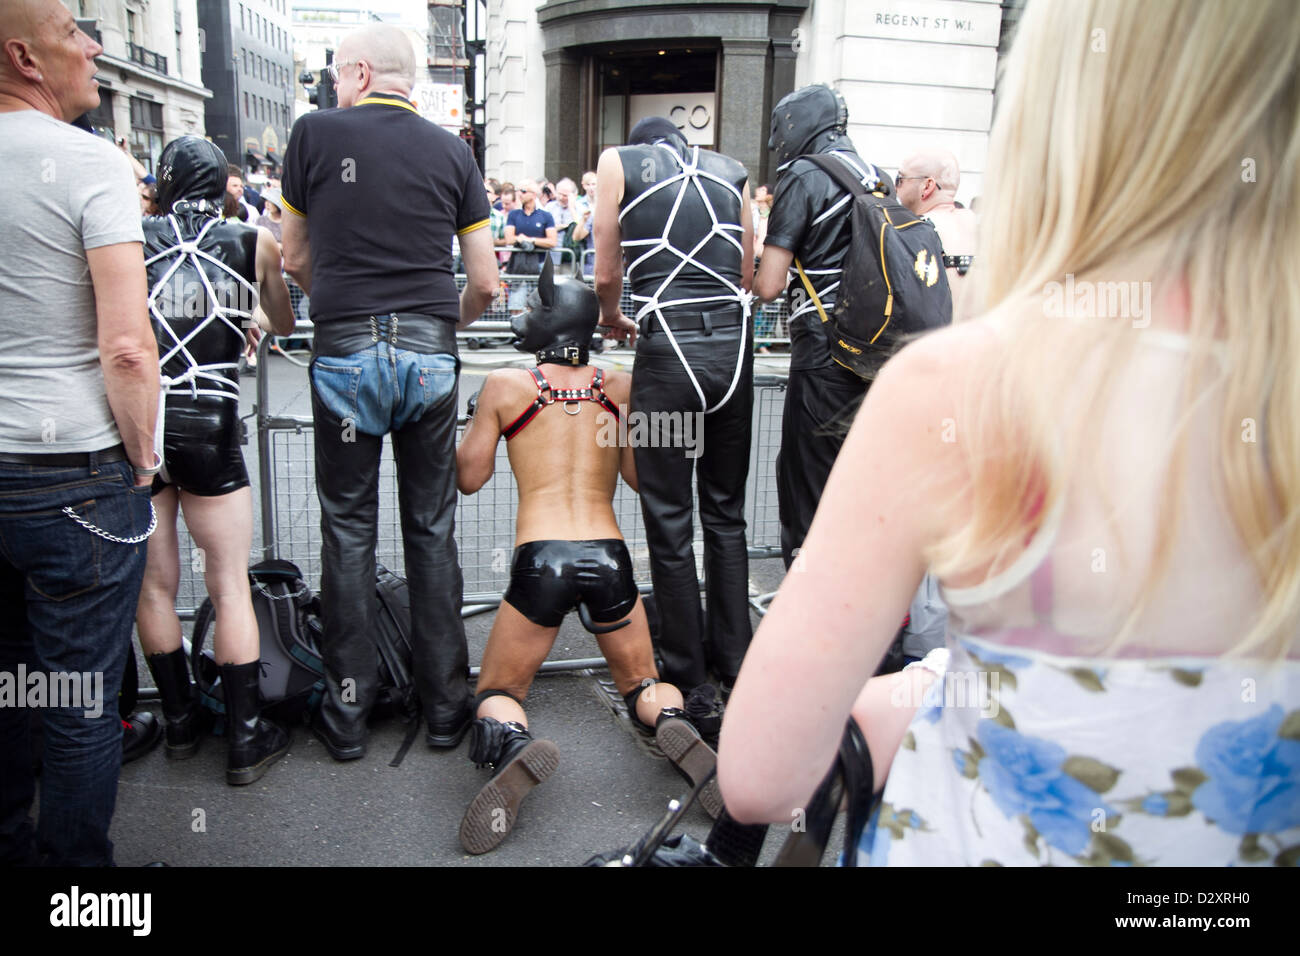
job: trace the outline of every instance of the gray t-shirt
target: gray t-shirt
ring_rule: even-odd
[[[105,449],[121,442],[106,396],[97,343],[97,319],[86,249],[128,242],[143,242],[139,198],[130,164],[120,150],[100,138],[34,110],[0,113],[0,205],[5,217],[5,243],[0,255],[0,452],[59,453]]]

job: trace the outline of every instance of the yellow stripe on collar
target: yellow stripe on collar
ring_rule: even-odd
[[[382,98],[375,96],[367,96],[355,104],[356,106],[373,104],[397,106],[418,114],[418,110],[409,100],[393,98],[395,99]]]

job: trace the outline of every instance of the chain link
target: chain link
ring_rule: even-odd
[[[62,508],[62,512],[72,519],[88,531],[101,537],[111,542],[122,544],[138,544],[148,539],[156,529],[157,521],[157,514],[150,500],[150,522],[148,528],[142,534],[127,538],[117,536],[103,530],[80,516],[70,506]]]

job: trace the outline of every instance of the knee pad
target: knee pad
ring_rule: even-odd
[[[634,723],[644,729],[653,730],[653,726],[645,723],[638,717],[636,706],[637,701],[646,688],[660,682],[655,678],[644,678],[634,690],[623,696],[629,716]]]
[[[509,692],[501,689],[487,689],[478,692],[473,699],[474,714],[477,716],[477,711],[483,702],[492,697],[497,696],[501,696],[509,698],[521,707],[523,707],[523,702]]]

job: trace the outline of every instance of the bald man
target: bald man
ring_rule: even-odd
[[[359,759],[367,746],[366,720],[378,692],[378,662],[372,637],[377,625],[375,560],[379,463],[383,436],[391,433],[397,466],[405,564],[410,586],[414,672],[430,746],[455,747],[466,732],[471,717],[467,644],[460,615],[462,579],[454,537],[456,400],[459,365],[455,331],[479,318],[496,289],[497,272],[482,176],[466,143],[421,117],[409,99],[416,72],[416,56],[407,35],[388,24],[370,24],[345,36],[332,66],[340,109],[308,113],[295,122],[286,153],[282,189],[285,268],[308,294],[315,331],[311,370],[317,488],[321,506],[323,642],[327,692],[314,730],[335,760]],[[457,235],[469,283],[458,295],[451,254],[452,237]]]
[[[147,312],[142,227],[134,175],[124,154],[110,143],[68,124],[99,104],[95,59],[102,51],[58,0],[3,0],[0,11],[0,196],[6,218],[6,251],[0,259],[0,601],[8,611],[0,620],[0,675],[46,672],[51,697],[0,707],[0,864],[112,866],[111,824],[122,755],[122,727],[116,705],[152,527],[149,494],[158,461],[153,449],[159,382],[156,345]],[[39,820],[34,833],[28,815],[35,794],[28,714],[40,714],[45,739]],[[17,693],[26,695],[30,684],[20,676]]]
[[[972,211],[955,207],[955,197],[960,181],[960,169],[955,155],[946,150],[930,148],[916,151],[903,162],[895,179],[899,201],[917,215],[924,216],[933,223],[943,245],[950,287],[952,291],[954,320],[965,318],[972,305],[970,283],[964,279],[973,261],[977,240],[977,219]]]

